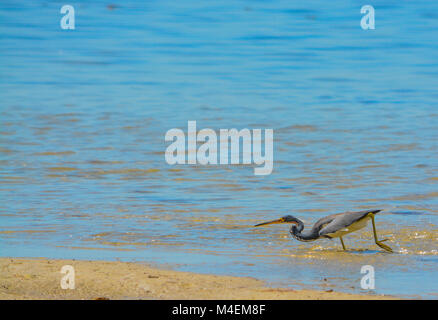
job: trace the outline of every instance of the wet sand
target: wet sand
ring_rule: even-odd
[[[292,290],[280,288],[270,288],[263,282],[254,278],[223,276],[200,274],[161,269],[138,263],[95,261],[66,260],[11,258],[0,258],[0,299],[167,299],[268,299],[393,299],[393,297],[379,295],[366,295],[306,290]],[[70,265],[74,267],[75,273],[75,289],[62,289],[60,283],[63,276],[60,271],[64,265]]]

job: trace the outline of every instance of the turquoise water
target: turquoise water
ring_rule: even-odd
[[[253,276],[279,286],[368,293],[360,287],[361,265],[375,266],[376,288],[370,293],[436,299],[438,292],[438,108],[438,43],[438,2],[375,1],[376,29],[365,31],[360,28],[360,5],[353,1],[265,2],[263,1],[216,1],[102,2],[75,1],[76,30],[61,30],[60,25],[62,2],[28,1],[1,1],[0,8],[0,256],[13,256],[120,260],[153,262],[188,271]],[[164,161],[165,133],[172,128],[187,130],[188,120],[196,120],[199,129],[266,128],[274,129],[274,170],[270,176],[254,176],[252,166],[231,166],[169,165]],[[344,239],[351,252],[341,252],[338,240],[300,243],[291,238],[285,225],[254,229],[253,224],[293,213],[308,225],[329,213],[376,208],[385,210],[376,217],[378,232],[398,254],[384,254],[372,241],[371,226]]]

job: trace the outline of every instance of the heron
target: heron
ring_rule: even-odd
[[[322,238],[339,238],[342,245],[343,250],[347,250],[343,240],[343,236],[363,228],[367,226],[369,219],[372,222],[373,232],[375,243],[381,248],[389,252],[393,252],[393,250],[383,242],[389,239],[379,240],[378,239],[375,223],[375,215],[382,210],[366,210],[368,211],[350,212],[329,215],[318,220],[309,231],[303,231],[304,227],[304,223],[294,216],[288,215],[276,220],[256,224],[255,227],[266,226],[266,225],[282,223],[289,223],[293,224],[290,230],[292,237],[300,241],[307,242],[316,240]]]

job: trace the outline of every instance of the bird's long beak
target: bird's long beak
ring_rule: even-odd
[[[266,225],[275,224],[284,223],[285,221],[284,217],[279,219],[274,220],[266,222],[265,222],[258,224],[257,223],[254,227],[264,226]]]

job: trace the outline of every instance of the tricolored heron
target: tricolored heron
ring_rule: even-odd
[[[255,227],[278,223],[291,223],[293,224],[290,230],[291,235],[296,239],[300,241],[313,241],[322,238],[335,238],[339,237],[344,250],[346,250],[342,236],[363,228],[367,225],[368,221],[371,220],[372,222],[374,238],[376,244],[383,249],[389,252],[394,252],[389,246],[381,243],[389,239],[378,240],[375,222],[375,215],[382,210],[369,210],[367,211],[340,213],[327,216],[318,220],[309,231],[303,233],[304,225],[302,221],[290,215],[285,216],[279,219],[258,224]]]

